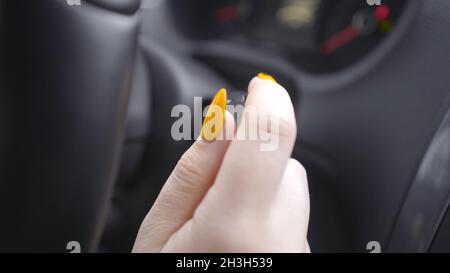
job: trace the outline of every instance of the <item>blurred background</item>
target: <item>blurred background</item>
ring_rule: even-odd
[[[370,252],[374,241],[385,252],[450,252],[450,111],[450,54],[450,2],[443,0],[221,0],[87,0],[83,1],[49,0],[0,0],[0,92],[0,214],[3,218],[0,228],[0,252],[67,252],[66,243],[78,241],[83,252],[131,252],[138,228],[176,162],[191,142],[172,140],[170,129],[175,119],[171,117],[172,106],[180,104],[193,105],[195,96],[210,99],[220,87],[245,93],[249,79],[262,71],[272,74],[288,90],[295,105],[299,131],[297,143],[293,154],[307,169],[311,195],[311,214],[309,241],[313,252]]]

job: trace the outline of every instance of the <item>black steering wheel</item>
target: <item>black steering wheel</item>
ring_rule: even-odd
[[[0,158],[2,169],[0,173],[0,214],[5,220],[0,226],[0,252],[64,252],[73,240],[78,242],[84,252],[96,250],[106,214],[114,180],[117,172],[118,162],[124,132],[126,112],[136,54],[138,27],[138,10],[141,0],[85,0],[80,2],[83,8],[77,7],[76,1],[46,0],[32,1],[26,0],[2,1],[0,5],[2,57],[2,75],[7,77],[1,80],[0,119]]]

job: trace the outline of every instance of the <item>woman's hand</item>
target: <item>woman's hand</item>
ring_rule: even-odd
[[[251,106],[262,107],[278,120],[279,126],[277,136],[279,140],[277,149],[270,151],[261,151],[262,140],[216,140],[208,143],[200,138],[182,157],[167,181],[155,203],[143,222],[139,231],[133,251],[138,252],[309,252],[307,233],[309,217],[309,197],[306,172],[300,163],[290,158],[297,134],[295,117],[291,100],[285,89],[270,79],[255,77],[249,85],[245,111]],[[234,118],[226,111],[224,132],[235,132]],[[258,130],[266,130],[265,134],[274,134],[274,131],[262,127]],[[248,123],[243,124],[236,130],[243,132]]]

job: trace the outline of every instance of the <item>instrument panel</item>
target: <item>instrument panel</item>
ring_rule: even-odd
[[[268,48],[279,52],[287,57],[303,70],[313,73],[328,73],[346,68],[364,58],[391,33],[401,18],[407,4],[407,0],[284,0],[280,1],[242,0],[193,0],[189,1],[172,1],[171,8],[176,14],[178,25],[183,32],[194,39],[225,39],[236,42],[248,44],[255,48]]]

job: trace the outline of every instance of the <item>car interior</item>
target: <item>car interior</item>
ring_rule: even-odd
[[[249,80],[261,71],[272,74],[288,91],[294,104],[298,126],[298,136],[292,156],[304,165],[308,175],[311,203],[308,239],[312,252],[371,252],[373,242],[378,242],[382,252],[450,252],[450,1],[445,0],[75,0],[0,0],[0,216],[0,252],[67,252],[66,246],[69,241],[79,241],[85,252],[131,252],[140,225],[179,158],[193,142],[174,140],[170,134],[174,119],[171,115],[172,106],[182,104],[194,107],[194,97],[212,98],[221,86],[237,92],[246,92]]]

